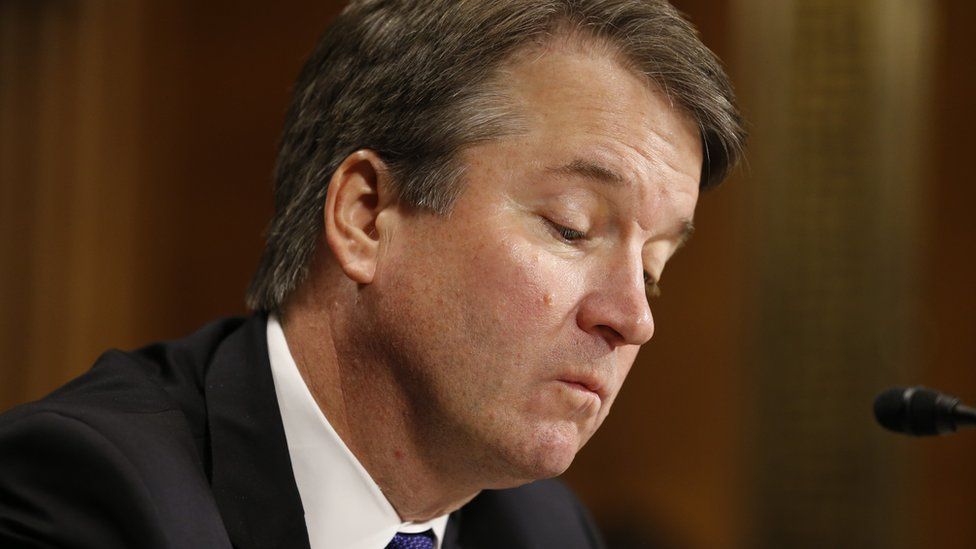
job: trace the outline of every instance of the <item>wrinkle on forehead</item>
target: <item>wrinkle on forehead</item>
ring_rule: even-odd
[[[534,119],[530,131],[556,133],[552,138],[565,139],[563,129],[571,128],[580,130],[589,137],[602,137],[619,147],[631,149],[634,154],[632,165],[666,166],[669,172],[699,179],[701,166],[697,165],[683,172],[676,161],[682,152],[701,153],[700,133],[693,119],[684,109],[674,106],[656,85],[625,67],[613,57],[588,55],[581,58],[576,50],[548,49],[546,55],[532,63],[519,64],[509,67],[512,95],[527,118]],[[581,87],[569,85],[572,80],[600,81],[606,85]],[[632,101],[619,97],[620,90],[624,90]],[[554,63],[543,62],[543,58],[550,60],[557,58],[563,59]],[[662,133],[663,128],[674,128],[679,130]],[[618,149],[618,155],[624,156],[627,151]]]

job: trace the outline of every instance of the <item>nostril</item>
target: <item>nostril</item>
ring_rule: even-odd
[[[600,333],[613,348],[623,344],[627,340],[620,332],[608,325],[599,325],[598,329]]]

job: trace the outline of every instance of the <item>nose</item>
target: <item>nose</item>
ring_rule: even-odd
[[[647,298],[642,265],[639,258],[636,263],[628,260],[626,267],[622,261],[615,262],[597,276],[590,291],[581,303],[577,320],[580,328],[589,333],[602,337],[614,348],[624,345],[642,345],[652,338],[654,330],[654,322]]]

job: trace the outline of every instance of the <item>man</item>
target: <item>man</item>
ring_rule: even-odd
[[[600,537],[582,506],[553,478],[563,472],[606,416],[639,348],[654,332],[646,292],[653,292],[667,261],[689,237],[699,189],[718,183],[738,158],[743,138],[732,92],[718,63],[669,4],[656,0],[401,0],[353,2],[326,32],[298,80],[281,147],[276,175],[276,209],[265,253],[248,296],[254,317],[220,321],[183,340],[103,355],[91,371],[41,401],[10,411],[0,423],[0,538],[5,546],[136,547],[599,547]]]

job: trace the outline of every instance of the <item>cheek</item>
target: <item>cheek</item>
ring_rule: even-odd
[[[472,263],[476,272],[469,274],[469,280],[475,281],[474,292],[484,308],[491,311],[495,321],[522,329],[531,326],[543,326],[557,324],[571,313],[579,295],[582,279],[566,260],[554,256],[524,241],[510,238],[483,247]]]
[[[623,384],[636,359],[640,347],[630,346],[618,348],[617,354],[616,377],[618,384],[618,388]]]

